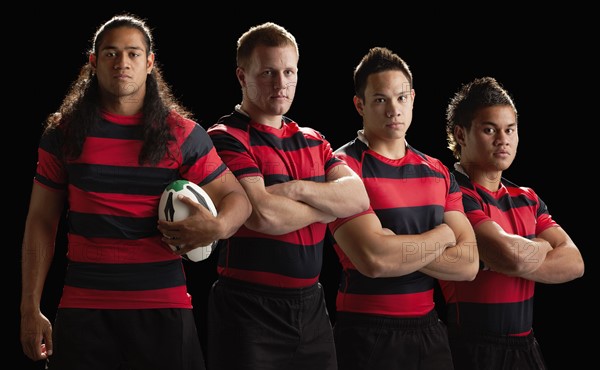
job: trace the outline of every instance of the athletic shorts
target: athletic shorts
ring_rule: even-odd
[[[456,329],[450,325],[449,330],[450,344],[456,369],[465,370],[499,370],[508,369],[531,370],[545,370],[546,366],[538,343],[532,331],[526,336],[498,336],[470,333]]]
[[[61,308],[57,312],[53,330],[53,355],[47,360],[47,369],[72,370],[206,370],[205,364],[192,310],[188,309],[145,309],[141,310],[85,309]]]
[[[439,319],[436,311],[432,310],[426,316],[414,318],[396,318],[348,312],[337,312],[334,328],[334,335],[338,360],[339,370],[452,370],[453,366],[445,324]]]
[[[209,295],[208,308],[207,365],[210,370],[234,369],[239,370],[337,370],[336,356],[331,323],[327,310],[322,286],[318,283],[310,287],[298,289],[279,288],[253,284],[225,278],[220,278],[212,287]]]

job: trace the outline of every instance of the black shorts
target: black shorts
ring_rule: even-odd
[[[234,369],[239,370],[305,370],[309,369],[330,370],[337,370],[335,348],[331,323],[327,310],[322,286],[318,283],[308,288],[296,289],[277,288],[247,283],[235,280],[220,278],[211,288],[208,305],[207,365],[210,370]]]
[[[334,335],[338,360],[339,370],[452,370],[453,366],[445,324],[440,321],[435,310],[431,310],[427,315],[417,318],[396,318],[345,312],[337,312],[336,317],[336,322],[334,326]]]
[[[53,354],[47,361],[47,369],[77,370],[206,370],[205,364],[192,310],[188,309],[146,309],[142,310],[84,309],[63,308],[58,310],[53,330]]]
[[[545,370],[546,368],[539,345],[532,332],[525,336],[501,336],[487,335],[459,330],[450,325],[449,330],[450,343],[456,370],[493,370],[508,369],[531,370]]]

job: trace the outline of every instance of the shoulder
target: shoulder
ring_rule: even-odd
[[[352,158],[353,160],[360,161],[361,158],[364,151],[368,150],[368,146],[357,138],[355,138],[335,150],[334,154],[339,157],[345,159]]]
[[[522,195],[532,199],[537,199],[539,198],[536,192],[531,187],[521,186],[503,177],[502,176],[501,182],[503,186],[505,186],[511,196],[517,196]]]
[[[207,130],[209,134],[213,134],[226,133],[236,131],[240,131],[247,132],[249,128],[250,119],[246,116],[237,112],[233,112],[233,113],[220,117],[215,124],[214,124]]]

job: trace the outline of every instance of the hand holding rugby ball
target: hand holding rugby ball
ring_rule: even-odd
[[[198,185],[187,180],[176,180],[167,186],[160,198],[158,210],[158,216],[160,220],[173,221],[180,221],[190,216],[190,207],[185,203],[178,199],[178,195],[183,195],[189,198],[208,209],[214,216],[217,216],[217,211],[215,206],[208,194]],[[207,245],[201,245],[183,255],[184,258],[196,262],[206,259],[211,253],[219,240],[216,240]],[[179,250],[183,246],[169,244],[173,250]]]

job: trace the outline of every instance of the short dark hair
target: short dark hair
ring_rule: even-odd
[[[455,126],[463,127],[468,131],[471,127],[472,121],[477,111],[482,108],[501,105],[512,107],[517,118],[517,111],[513,101],[509,94],[497,80],[492,77],[481,77],[463,85],[450,101],[446,111],[446,129],[448,148],[452,151],[455,158],[460,159],[460,154],[461,148],[454,135],[454,130]]]
[[[399,70],[405,75],[408,80],[410,85],[409,88],[413,89],[413,78],[408,64],[400,57],[387,48],[383,47],[373,47],[368,52],[361,60],[354,70],[354,79],[355,93],[359,98],[364,99],[364,95],[369,75],[390,70]]]

